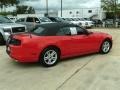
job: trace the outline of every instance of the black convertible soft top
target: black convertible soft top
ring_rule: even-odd
[[[68,26],[74,27],[78,26],[77,25],[70,23],[66,23],[61,22],[57,23],[49,23],[38,25],[30,32],[37,35],[38,35],[42,36],[40,35],[47,36],[52,36],[56,35],[56,33],[61,29],[59,28],[66,27],[70,27]],[[40,27],[44,28],[44,31],[43,31],[39,33],[39,29],[38,31],[37,29]],[[36,29],[37,30],[37,34],[36,31]]]
[[[37,27],[42,27],[48,29],[58,29],[63,27],[72,26],[70,27],[74,26],[78,26],[76,25],[71,23],[67,23],[59,22],[57,23],[50,23],[38,25]]]

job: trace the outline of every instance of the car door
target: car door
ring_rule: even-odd
[[[73,35],[72,38],[75,45],[74,44],[75,50],[76,52],[74,53],[79,54],[84,54],[87,53],[85,54],[90,53],[97,51],[98,47],[97,49],[98,44],[97,46],[98,42],[96,38],[92,33],[90,34],[87,33],[87,31],[79,27],[72,27],[70,28],[74,28],[74,31],[76,28],[77,32],[77,35]]]
[[[57,35],[60,39],[61,40],[59,44],[61,49],[62,54],[61,52],[62,55],[60,56],[66,57],[73,56],[74,52],[75,54],[75,49],[74,44],[75,46],[74,41],[72,38],[71,31],[70,32],[70,27],[63,27],[58,31]]]

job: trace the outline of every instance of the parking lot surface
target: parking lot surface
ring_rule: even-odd
[[[42,65],[36,63],[26,64],[22,64],[18,63],[13,60],[6,54],[5,50],[5,46],[0,46],[0,90],[120,90],[120,29],[90,29],[93,31],[97,31],[106,32],[112,35],[113,37],[113,42],[114,44],[112,49],[110,53],[106,55],[96,54],[89,55],[76,58],[69,59],[61,62],[56,66],[49,68],[45,68],[41,66]]]

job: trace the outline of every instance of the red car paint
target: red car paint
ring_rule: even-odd
[[[39,36],[31,34],[21,34],[15,35],[11,38],[17,39],[21,41],[21,44],[19,45],[13,45],[9,44],[7,49],[8,51],[8,47],[10,52],[9,55],[10,57],[18,61],[19,62],[38,62],[39,60],[39,58],[43,50],[50,46],[54,46],[60,49],[61,55],[60,54],[61,59],[65,58],[72,57],[80,55],[88,54],[92,53],[99,52],[102,42],[106,39],[110,39],[112,42],[112,36],[108,34],[96,32],[94,32],[88,35],[83,35],[63,36]]]

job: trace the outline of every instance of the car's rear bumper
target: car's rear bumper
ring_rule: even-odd
[[[24,49],[20,47],[14,46],[7,46],[6,49],[7,54],[16,61],[19,62],[23,63],[24,62],[38,62],[39,58],[37,54],[36,56],[35,52],[34,54],[33,51],[27,51]]]

